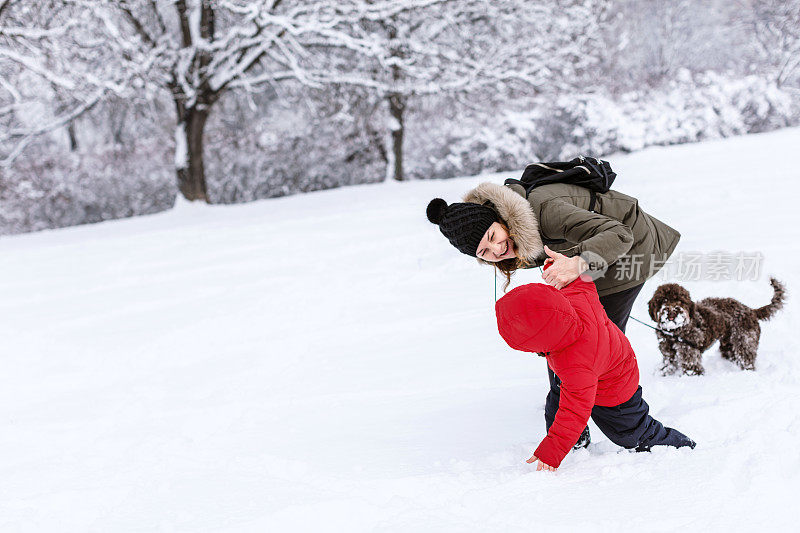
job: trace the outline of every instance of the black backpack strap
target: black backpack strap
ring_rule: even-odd
[[[523,181],[511,178],[507,178],[504,182],[504,186],[514,185],[518,185],[522,187],[525,191],[525,198],[527,199],[532,189],[535,184],[527,183],[523,182]]]
[[[595,191],[591,191],[591,198],[588,210],[591,212],[597,212],[593,209],[595,208],[596,200],[596,193]]]

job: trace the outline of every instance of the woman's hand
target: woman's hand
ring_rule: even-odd
[[[545,463],[534,455],[525,462],[530,463],[528,464],[538,461],[537,467],[537,471],[545,470],[547,471],[551,471],[555,472],[557,469],[557,467],[553,467]]]
[[[588,265],[580,256],[574,256],[569,258],[558,252],[553,251],[545,244],[544,249],[548,257],[545,261],[545,264],[552,264],[549,268],[543,270],[542,278],[545,282],[559,290],[568,285],[577,278],[583,272],[588,269]]]

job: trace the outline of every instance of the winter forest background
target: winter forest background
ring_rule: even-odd
[[[0,0],[0,234],[9,234],[163,211],[173,206],[177,195],[211,203],[235,203],[346,185],[388,180],[432,179],[522,168],[529,161],[572,157],[581,152],[596,155],[770,130],[800,123],[800,1],[707,0],[393,0]]]

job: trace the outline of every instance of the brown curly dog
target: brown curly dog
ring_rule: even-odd
[[[679,371],[691,375],[703,375],[702,354],[717,340],[721,341],[719,347],[722,357],[737,364],[741,369],[753,371],[761,332],[759,320],[768,320],[783,306],[786,290],[782,283],[771,276],[770,281],[774,291],[770,304],[757,309],[753,309],[732,298],[706,298],[696,303],[692,301],[689,292],[682,286],[674,283],[664,284],[658,287],[648,304],[650,318],[658,324],[657,336],[664,361],[661,371],[663,375],[674,374]]]

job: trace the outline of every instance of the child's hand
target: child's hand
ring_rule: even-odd
[[[557,467],[553,467],[545,463],[534,455],[525,462],[530,463],[528,464],[538,461],[537,467],[537,471],[545,470],[547,471],[551,471],[555,472],[557,469]]]

